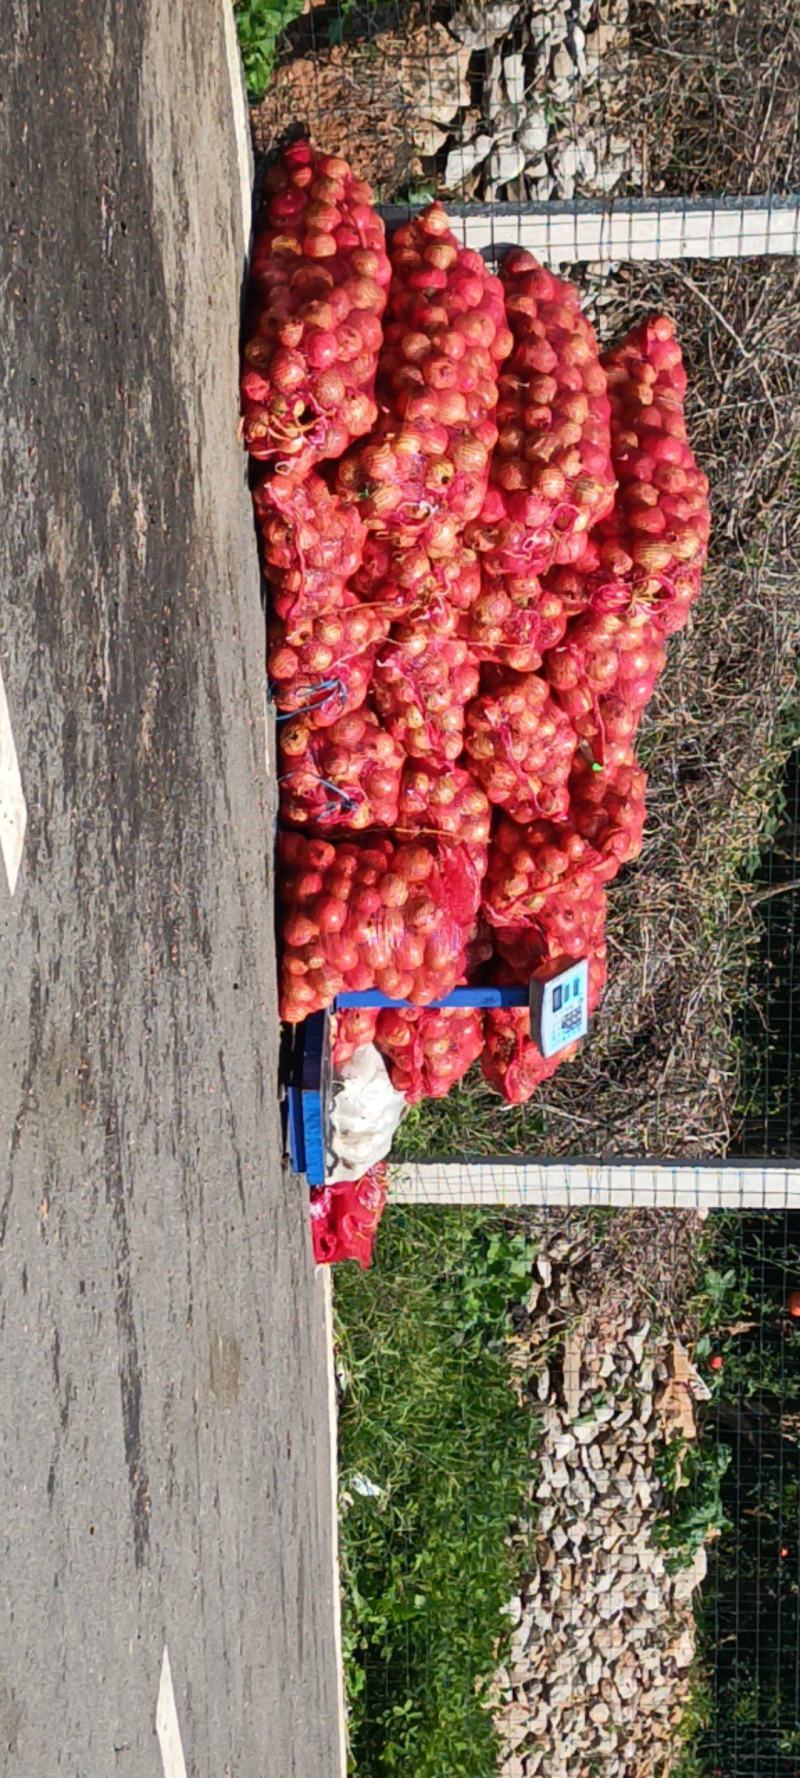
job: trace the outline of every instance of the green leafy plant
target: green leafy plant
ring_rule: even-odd
[[[730,1462],[730,1452],[726,1447],[708,1443],[694,1444],[679,1435],[664,1445],[654,1461],[654,1472],[666,1495],[664,1509],[656,1524],[654,1538],[666,1552],[666,1567],[670,1573],[690,1565],[698,1551],[712,1537],[718,1536],[728,1525],[722,1503],[720,1484]]]
[[[533,1250],[523,1236],[504,1227],[497,1215],[396,1207],[385,1214],[375,1267],[366,1274],[342,1267],[335,1281],[338,1362],[345,1393],[340,1419],[341,1531],[345,1647],[353,1770],[362,1778],[414,1773],[414,1778],[468,1778],[494,1770],[498,1748],[486,1697],[509,1630],[506,1610],[524,1554],[510,1547],[510,1527],[525,1513],[534,1467],[530,1452],[536,1436],[530,1413],[513,1392],[505,1352],[513,1306],[529,1292]]]
[[[696,1659],[690,1675],[690,1688],[676,1736],[678,1748],[676,1760],[670,1770],[669,1778],[712,1778],[713,1761],[709,1761],[703,1748],[704,1737],[713,1720],[713,1697],[706,1667],[701,1653]]]
[[[234,12],[250,102],[255,103],[262,98],[273,73],[278,40],[282,32],[302,14],[304,0],[235,0]]]

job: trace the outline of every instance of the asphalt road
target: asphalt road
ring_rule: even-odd
[[[303,1195],[282,1169],[275,1085],[277,1047],[270,844],[275,798],[265,763],[262,622],[250,507],[237,431],[237,334],[244,241],[221,0],[8,0],[0,43],[0,662],[28,815],[15,895],[0,870],[0,1773],[20,1778],[161,1778],[251,1778],[330,1778],[339,1769],[323,1288],[311,1265]],[[176,1698],[156,1735],[156,1705],[166,1646]],[[8,832],[8,747],[0,804]]]

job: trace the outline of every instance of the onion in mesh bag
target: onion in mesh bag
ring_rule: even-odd
[[[310,841],[298,834],[283,834],[279,843],[279,890],[282,909],[281,1016],[292,1023],[328,1005],[340,991],[376,988],[391,997],[422,1005],[447,994],[463,976],[480,898],[480,875],[468,848],[431,836],[395,845],[389,838],[338,842]]]
[[[479,513],[488,481],[490,454],[497,437],[495,422],[498,365],[510,350],[511,337],[505,322],[502,288],[478,254],[459,246],[438,203],[395,232],[390,249],[392,276],[378,377],[381,417],[367,444],[354,449],[340,465],[336,484],[346,498],[358,500],[367,526],[401,543],[425,550],[433,558],[448,559],[466,522]]]
[[[578,737],[590,743],[596,761],[606,763],[606,735],[602,701],[612,696],[639,720],[666,662],[662,629],[641,609],[620,612],[590,610],[569,622],[564,640],[545,657],[543,673],[561,709],[570,717]]]
[[[488,799],[481,786],[466,769],[456,765],[441,766],[409,759],[403,769],[396,826],[399,833],[437,832],[464,843],[470,848],[477,863],[485,852],[491,832],[491,811]]]
[[[497,420],[499,435],[492,462],[490,494],[480,517],[495,527],[488,559],[505,573],[512,569],[540,571],[556,563],[572,563],[583,551],[589,529],[610,509],[615,485],[610,459],[609,401],[593,329],[581,312],[576,288],[541,266],[525,250],[513,249],[501,266],[507,317],[515,341],[511,355],[501,373]]]
[[[554,701],[545,680],[535,674],[503,673],[498,670],[493,691],[481,694],[468,705],[465,716],[464,748],[470,771],[482,785],[491,802],[502,806],[515,820],[526,821],[541,815],[563,817],[568,809],[567,783],[577,738],[571,722]]]
[[[377,419],[374,385],[390,271],[383,224],[373,207],[371,189],[353,176],[345,160],[316,152],[308,143],[299,142],[286,149],[265,176],[265,196],[257,224],[251,263],[241,391],[244,439],[251,455],[260,460],[277,460],[301,477],[315,462],[341,456],[352,440],[366,434]]]
[[[616,861],[606,861],[586,837],[578,832],[572,820],[561,823],[538,820],[524,827],[505,817],[498,822],[492,841],[483,891],[483,911],[488,921],[497,928],[537,925],[551,893],[569,887],[569,899],[579,906],[583,903],[588,909],[596,887],[617,871]]]
[[[397,626],[378,654],[371,686],[371,700],[386,726],[412,758],[456,761],[464,745],[464,712],[466,704],[477,693],[479,681],[478,668],[465,642],[457,636],[442,634],[428,622]]]
[[[546,1059],[530,1034],[530,1018],[527,1009],[503,1009],[486,1013],[484,1021],[484,1049],[481,1059],[482,1071],[487,1082],[497,1090],[509,1104],[520,1105],[528,1102],[538,1087],[553,1076],[557,1069],[575,1056],[580,1046],[576,1042]],[[605,948],[601,944],[596,954],[589,954],[589,1011],[594,1011],[600,999],[607,975]],[[550,963],[542,967],[550,971]]]
[[[457,1008],[425,1009],[383,1009],[378,1017],[375,1041],[386,1059],[391,1082],[412,1105],[424,1097],[444,1097],[453,1085],[462,1078],[481,1053],[483,1045],[482,1015],[478,1010]]]
[[[374,1042],[378,1015],[378,1008],[345,1008],[333,1015],[333,1026],[332,1061],[335,1069],[340,1069],[366,1044]]]
[[[351,593],[343,592],[338,610],[294,625],[295,643],[287,642],[285,625],[278,618],[269,624],[268,668],[274,699],[280,710],[305,714],[314,727],[330,726],[348,711],[357,709],[364,703],[372,675],[378,641],[387,634],[388,619],[378,611],[361,605]]]
[[[483,566],[479,591],[459,624],[459,631],[478,660],[495,663],[517,672],[535,671],[541,664],[544,654],[561,640],[567,624],[567,611],[559,593],[540,584],[536,576],[530,573],[501,576],[492,574]]]
[[[598,527],[597,536],[601,567],[594,594],[614,592],[629,605],[646,608],[666,635],[682,627],[698,595],[710,531],[709,485],[706,476],[699,470],[688,439],[684,411],[686,376],[673,322],[663,315],[646,319],[603,356],[610,396],[612,457],[619,485],[614,507]]]
[[[280,735],[281,773],[281,815],[286,822],[322,830],[349,829],[355,831],[396,827],[404,753],[398,742],[382,728],[376,716],[366,706],[338,718],[331,726],[320,728],[304,715],[282,725]]]
[[[345,587],[362,562],[366,532],[355,508],[346,508],[328,488],[322,477],[312,471],[303,482],[288,476],[266,476],[256,486],[253,497],[261,541],[264,571],[272,589],[271,611],[284,622],[286,642],[302,641],[304,622],[337,611],[342,603]]]

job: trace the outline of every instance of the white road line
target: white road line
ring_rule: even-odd
[[[156,1714],[156,1728],[162,1759],[164,1778],[187,1778],[186,1768],[180,1732],[168,1649],[165,1645],[162,1663]]]
[[[224,20],[224,41],[231,94],[233,122],[238,164],[242,213],[244,253],[249,254],[252,218],[253,165],[247,112],[245,83],[234,18],[233,0],[221,0]]]
[[[27,811],[3,678],[0,668],[0,842],[10,894],[14,894],[23,853],[27,819]]]

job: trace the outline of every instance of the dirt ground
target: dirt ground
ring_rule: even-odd
[[[0,1773],[147,1778],[161,1769],[155,1722],[164,1647],[168,1648],[185,1768],[196,1778],[332,1777],[339,1763],[323,1290],[311,1264],[305,1201],[283,1168],[277,1101],[271,862],[274,787],[266,769],[262,609],[245,464],[237,436],[238,321],[245,236],[222,8],[213,0],[182,8],[108,0],[69,0],[59,9],[13,0],[0,47],[0,313],[4,350],[0,378],[0,661],[27,809],[27,834],[13,898],[0,864],[0,1560]]]

